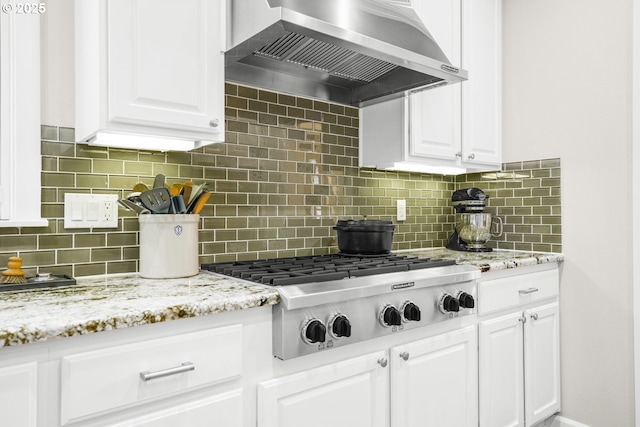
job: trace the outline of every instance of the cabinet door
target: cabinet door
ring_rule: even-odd
[[[327,426],[338,427],[385,427],[388,422],[388,369],[385,363],[378,363],[386,358],[386,352],[380,351],[375,353],[275,379],[263,382],[258,385],[258,427],[323,427]]]
[[[213,425],[228,427],[239,427],[243,425],[242,390],[235,390],[227,393],[212,396],[208,398],[177,406],[113,425],[111,427],[173,427],[177,426],[200,427],[209,427]]]
[[[526,426],[531,426],[560,410],[560,371],[559,348],[559,306],[557,302],[527,310],[524,314],[526,319],[524,336],[525,368],[525,392]]]
[[[518,312],[479,323],[479,409],[480,427],[524,427],[523,341],[522,312]]]
[[[404,345],[392,348],[390,352],[391,371],[391,427],[476,427],[478,423],[478,384],[477,333],[475,325],[463,329]]]
[[[462,93],[462,161],[464,165],[472,168],[475,164],[500,166],[502,158],[501,105],[501,0],[462,0],[462,68],[469,70],[469,80],[461,83]]]
[[[461,91],[459,84],[411,93],[409,102],[410,116],[410,140],[408,158],[415,157],[440,158],[454,161],[460,148],[461,130]],[[461,25],[460,12],[460,0],[436,0],[425,2],[426,1],[413,2],[413,7],[452,64],[459,65],[461,49],[460,44]]]
[[[0,401],[1,425],[16,427],[35,427],[37,424],[36,413],[37,415],[37,364],[35,362],[0,368]]]
[[[29,10],[35,4],[24,3],[14,0],[2,1],[4,7],[13,7],[13,13],[0,13],[0,227],[47,226],[48,220],[41,218],[41,188],[40,173],[41,169],[40,140],[40,19],[37,14],[16,13],[22,7]]]
[[[223,38],[223,2],[206,0],[184,0],[177,3],[173,0],[113,0],[108,3],[108,53],[109,97],[108,120],[116,122],[143,124],[172,129],[202,130],[215,134],[222,132],[223,124],[224,75]],[[214,127],[209,123],[213,120],[218,120],[218,126]]]

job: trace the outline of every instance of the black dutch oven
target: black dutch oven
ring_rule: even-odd
[[[374,220],[338,220],[337,224],[333,228],[337,233],[337,244],[341,253],[371,255],[389,253],[392,245],[395,226],[392,221]]]

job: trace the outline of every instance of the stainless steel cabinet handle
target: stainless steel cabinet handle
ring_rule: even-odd
[[[519,293],[525,295],[525,294],[529,294],[534,293],[539,291],[539,289],[537,288],[528,288],[530,289],[523,290],[519,290]]]
[[[401,358],[406,361],[408,360],[410,356],[408,352],[403,352],[399,354],[400,358]]]
[[[210,121],[209,123],[210,127],[215,128],[219,126],[219,120],[216,118],[215,118],[211,120]]]
[[[538,320],[538,315],[537,313],[533,313],[530,315],[531,319],[536,320]]]
[[[525,322],[526,324],[526,317],[522,316],[524,317],[521,317],[517,320],[520,322],[524,324]]]
[[[383,368],[387,367],[388,361],[386,358],[381,358],[376,362]]]
[[[460,157],[461,159],[462,155],[462,152],[456,152],[455,155],[456,157]]]
[[[147,371],[140,372],[140,377],[143,381],[147,381],[168,376],[187,372],[195,370],[195,365],[191,362],[185,362],[180,366],[166,369],[153,372]]]
[[[475,159],[475,155],[474,153],[470,153],[472,154],[468,155],[468,159],[472,160]]]

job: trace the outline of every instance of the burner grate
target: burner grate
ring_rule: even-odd
[[[388,254],[377,256],[363,256],[339,254],[327,255],[269,259],[203,264],[202,269],[267,285],[281,286],[340,280],[348,278],[370,276],[374,275],[430,268],[456,264],[454,260],[445,260],[413,257],[400,255]]]

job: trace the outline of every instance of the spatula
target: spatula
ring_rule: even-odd
[[[157,174],[154,180],[154,183],[153,188],[160,188],[164,187],[165,181],[165,175],[163,174]]]
[[[171,205],[171,200],[169,192],[166,188],[162,187],[160,188],[156,188],[143,192],[140,196],[142,204],[153,213],[158,214],[164,214],[168,213]]]
[[[211,194],[209,191],[204,191],[196,200],[191,212],[191,213],[195,214],[199,214],[202,209],[208,200]]]

